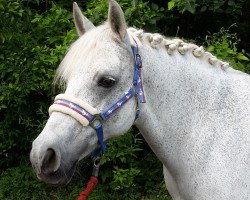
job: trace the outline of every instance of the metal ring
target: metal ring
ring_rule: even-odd
[[[98,156],[93,158],[93,163],[94,167],[99,167],[101,163],[101,157]]]

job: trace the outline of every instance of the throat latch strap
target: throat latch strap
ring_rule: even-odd
[[[138,98],[139,103],[146,103],[146,101],[143,88],[142,79],[142,70],[141,72],[142,66],[142,62],[141,57],[138,52],[138,47],[137,45],[132,47],[133,53],[135,59],[134,72],[133,85],[135,86],[136,90],[136,91]]]

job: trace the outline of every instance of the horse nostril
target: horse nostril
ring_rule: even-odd
[[[60,164],[59,159],[56,153],[52,148],[48,148],[47,151],[46,151],[43,159],[41,168],[42,172],[42,173],[47,174],[55,172],[59,167]]]

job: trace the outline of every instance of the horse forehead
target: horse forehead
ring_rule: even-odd
[[[84,52],[87,52],[81,57],[82,63],[86,66],[82,68],[82,70],[86,70],[90,72],[93,72],[93,70],[103,70],[105,71],[112,68],[112,69],[116,69],[117,66],[121,66],[124,61],[128,60],[129,55],[124,47],[123,47],[116,42],[111,39],[107,39],[96,43],[97,44],[88,50]]]
[[[110,50],[118,48],[121,46],[121,43],[117,42],[117,40],[111,30],[111,29],[105,26],[99,26],[89,31],[80,37],[76,42],[77,43],[76,48],[80,50],[80,51],[86,49],[91,50],[96,49],[105,51],[106,50],[110,51]]]
[[[122,64],[125,59],[125,54],[122,50],[122,49],[119,50],[115,43],[111,41],[107,40],[103,41],[91,49],[90,49],[84,53],[80,52],[83,56],[78,57],[79,61],[75,61],[80,64],[72,71],[72,75],[73,75],[71,79],[74,79],[78,81],[81,80],[80,82],[92,81],[93,80],[101,74],[110,74],[112,71],[112,75],[117,76],[119,76],[119,74],[123,68]]]
[[[92,42],[92,44],[86,45],[86,48],[82,49],[80,48],[77,50],[79,55],[81,55],[79,58],[85,63],[89,65],[99,65],[100,61],[104,66],[106,64],[110,65],[114,64],[118,64],[119,60],[124,58],[126,53],[122,47],[116,42],[111,39],[107,38],[100,41],[97,40]]]

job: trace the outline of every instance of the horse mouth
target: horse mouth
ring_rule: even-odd
[[[46,183],[57,186],[67,185],[70,181],[75,171],[76,165],[76,161],[68,170],[62,167],[60,167],[57,171],[45,174],[46,173],[41,173],[37,174],[37,178],[40,180],[45,182]]]

